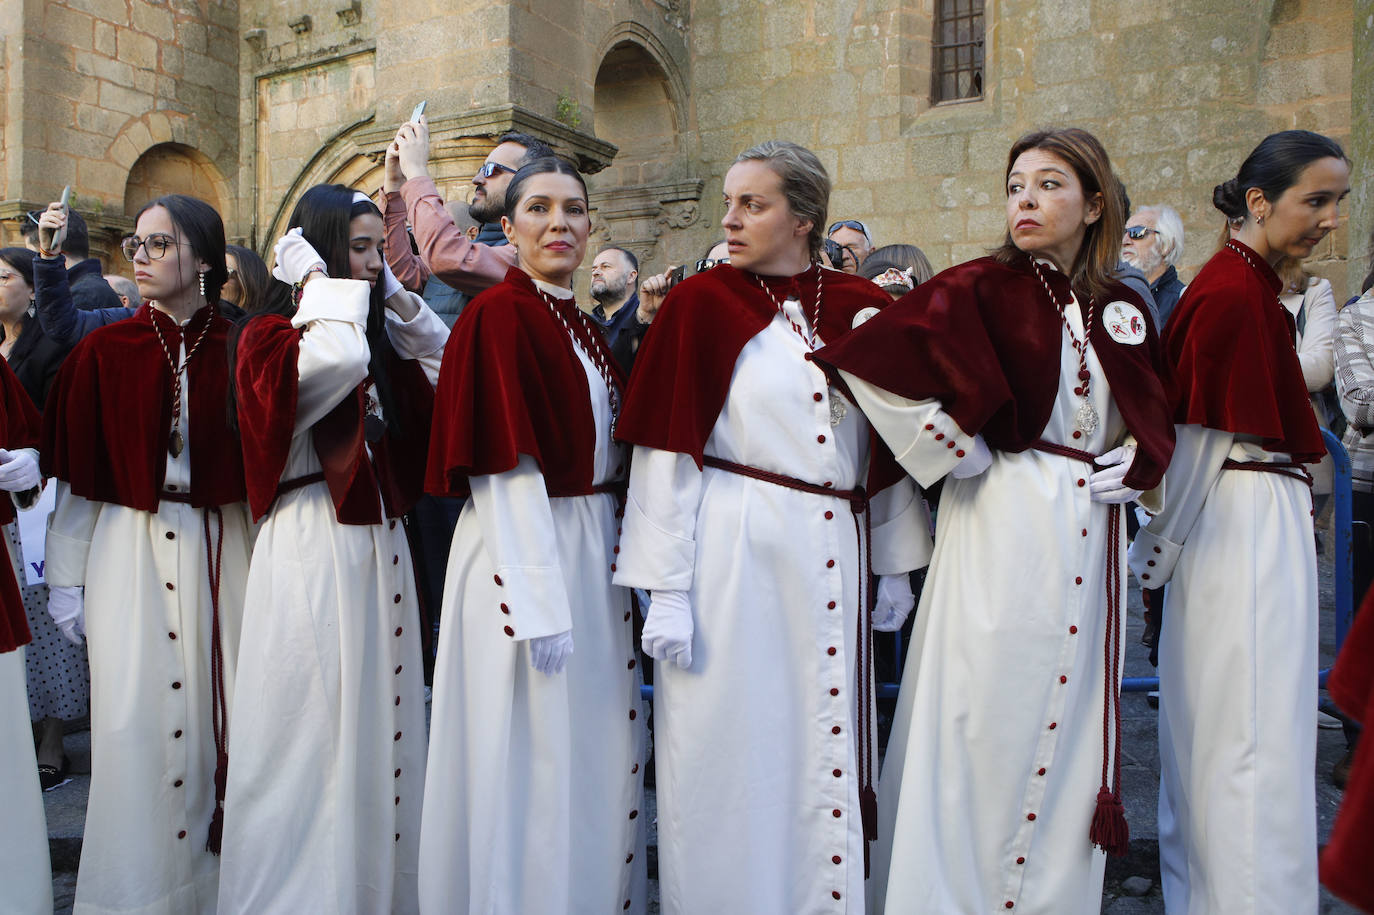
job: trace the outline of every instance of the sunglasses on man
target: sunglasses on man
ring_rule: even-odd
[[[484,179],[489,179],[495,176],[499,172],[508,172],[512,174],[516,173],[517,169],[492,161],[486,161],[477,171],[475,177],[480,177]]]
[[[1130,226],[1125,229],[1125,237],[1135,240],[1140,240],[1150,234],[1159,234],[1157,230],[1142,226]]]

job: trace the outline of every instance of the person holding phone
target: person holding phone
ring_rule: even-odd
[[[647,817],[642,803],[646,737],[627,591],[612,586],[625,453],[612,439],[625,381],[597,326],[574,302],[571,280],[585,253],[590,224],[585,182],[570,163],[550,156],[523,165],[510,181],[502,224],[520,259],[503,282],[477,297],[456,322],[441,369],[427,479],[428,492],[448,496],[471,495],[460,515],[449,558],[434,684],[429,771],[444,774],[426,783],[420,854],[422,911],[586,913],[644,912],[648,904],[645,853]]]
[[[640,645],[655,659],[655,749],[661,898],[666,911],[776,914],[861,908],[873,803],[872,629],[898,629],[914,602],[907,573],[925,564],[931,547],[923,501],[882,449],[871,449],[871,429],[861,413],[807,359],[812,350],[841,337],[890,302],[873,283],[817,265],[830,189],[827,172],[811,150],[774,140],[743,151],[724,177],[724,226],[731,261],[691,277],[668,293],[636,366],[618,433],[636,448],[614,581],[652,592]],[[870,571],[879,575],[873,613]]]
[[[230,324],[215,307],[226,272],[223,222],[213,208],[196,198],[169,194],[144,205],[122,246],[145,301],[133,318],[96,329],[74,349],[60,370],[44,413],[41,454],[45,473],[58,479],[56,507],[49,521],[45,561],[50,613],[65,631],[86,637],[90,664],[92,769],[75,909],[92,913],[166,912],[209,913],[215,911],[232,699],[245,583],[253,540],[238,439],[228,422],[226,344]]]
[[[248,318],[234,338],[233,393],[253,514],[261,525],[249,575],[234,720],[234,764],[229,771],[220,909],[224,912],[390,913],[415,911],[420,809],[425,777],[425,715],[417,595],[405,528],[398,521],[420,495],[439,363],[449,329],[418,297],[395,282],[382,257],[383,223],[380,211],[366,196],[341,185],[317,185],[304,193],[290,217],[291,230],[276,243],[274,276],[298,289],[298,299],[281,283],[271,304]]]
[[[67,187],[61,200],[50,203],[46,209],[28,212],[24,236],[37,255],[34,264],[35,315],[47,336],[60,347],[69,348],[96,328],[132,316],[135,310],[123,307],[118,295],[103,277],[99,261],[89,257],[89,244],[85,220],[68,206],[71,188]]]

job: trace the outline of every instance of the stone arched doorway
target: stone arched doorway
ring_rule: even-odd
[[[224,181],[214,163],[205,155],[192,147],[177,143],[168,142],[152,146],[135,161],[127,177],[124,198],[124,211],[131,219],[145,203],[165,194],[183,194],[199,198],[222,213]]]
[[[668,263],[682,263],[692,250],[684,232],[668,231],[688,228],[696,222],[702,182],[688,176],[682,145],[684,129],[681,82],[670,75],[671,65],[644,36],[624,31],[612,39],[597,71],[594,94],[594,129],[597,137],[615,144],[620,149],[611,164],[595,178],[591,204],[595,210],[595,235],[587,253],[590,259],[599,245],[613,243],[632,250],[641,262],[641,277],[664,269]]]

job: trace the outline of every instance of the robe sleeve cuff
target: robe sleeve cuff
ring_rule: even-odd
[[[1143,588],[1158,588],[1167,583],[1171,578],[1182,551],[1182,545],[1168,540],[1143,528],[1138,531],[1131,545],[1127,557],[1130,568],[1140,582]]]
[[[501,584],[501,609],[510,611],[505,616],[513,640],[520,641],[552,635],[572,630],[572,622],[566,584],[560,567],[500,566],[496,572]]]
[[[304,286],[299,306],[291,321],[294,327],[303,327],[312,321],[323,320],[345,321],[365,327],[369,309],[369,298],[370,288],[367,283],[356,280],[317,276]]]
[[[53,587],[84,586],[86,571],[90,549],[90,541],[73,538],[53,530],[50,523],[46,538],[44,569],[44,576],[47,584]]]
[[[914,439],[903,453],[895,455],[897,462],[923,487],[929,487],[944,477],[958,465],[972,447],[973,437],[964,432],[947,412],[937,408],[927,414],[924,421],[917,425]]]
[[[442,352],[449,335],[449,328],[438,315],[433,312],[421,298],[413,293],[406,293],[415,299],[419,309],[417,314],[408,321],[403,320],[390,309],[386,309],[386,327],[389,338],[398,356],[408,360],[419,359]]]
[[[627,498],[622,526],[621,552],[617,557],[617,570],[613,576],[613,583],[619,586],[649,590],[689,590],[693,582],[696,551],[696,541],[677,536],[655,525],[632,493]]]
[[[880,523],[875,520],[871,530],[872,540],[872,571],[876,576],[908,573],[929,564],[933,547],[926,504],[909,482],[905,485],[892,486],[875,498],[880,499],[891,493],[890,497],[905,503],[901,505],[893,505],[887,518]]]

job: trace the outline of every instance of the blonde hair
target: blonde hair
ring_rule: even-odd
[[[792,142],[780,140],[769,140],[747,149],[737,157],[736,162],[753,161],[765,162],[782,180],[782,190],[792,212],[801,219],[811,221],[812,226],[808,236],[808,245],[811,259],[818,259],[823,245],[831,183],[826,170],[814,153],[808,149]]]

